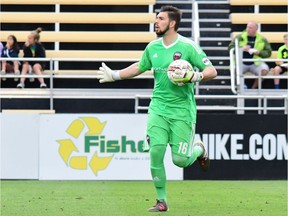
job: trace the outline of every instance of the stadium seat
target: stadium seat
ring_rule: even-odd
[[[110,51],[100,51],[74,50],[58,50],[60,51],[52,50],[46,50],[46,54],[47,58],[89,58],[110,59],[134,59],[140,59],[141,55],[142,55],[143,51],[136,51],[128,50],[124,52],[122,51],[118,51],[114,50]],[[19,57],[23,57],[23,52],[21,49]]]
[[[154,0],[136,0],[138,1],[132,0],[104,0],[106,1],[100,0],[80,0],[82,1],[76,0],[40,0],[42,1],[36,0],[24,0],[26,1],[20,0],[1,0],[1,4],[14,4],[19,5],[17,4],[24,5],[22,4],[29,5],[50,5],[54,4],[69,5],[150,5],[154,5],[156,1]]]
[[[30,110],[22,109],[4,109],[3,108],[2,113],[19,113],[34,114],[55,114],[55,110],[48,110],[42,109],[44,110],[40,109],[42,110],[28,109]]]
[[[95,58],[100,59],[104,61],[111,61],[112,58],[116,61],[136,61],[141,58],[143,51],[131,51],[131,50],[123,52],[124,51],[94,51],[76,50],[78,51],[72,50],[73,51],[67,50],[61,50],[57,51],[53,50],[46,50],[46,54],[47,58],[57,58],[61,59],[70,58],[84,58],[82,59],[89,58]],[[70,75],[91,75],[95,74],[96,70],[53,70],[52,72],[53,74]],[[139,77],[140,79],[147,78],[152,78],[152,71],[148,71],[144,73]],[[47,70],[43,73],[48,74],[52,73],[51,72],[50,70]],[[20,57],[23,57],[23,51],[20,51]]]
[[[81,31],[77,32],[77,31],[53,32],[49,32],[45,31],[41,33],[41,42],[68,42],[83,43],[87,42],[118,43],[147,43],[157,38],[154,32],[89,32],[91,31],[85,32]],[[28,36],[30,32],[28,31],[13,31],[13,34],[17,37],[18,41],[22,42],[26,41]],[[1,36],[0,40],[5,42],[6,38],[12,33],[10,31],[1,31]]]
[[[275,14],[269,13],[261,13],[257,14],[253,13],[232,13],[231,12],[230,17],[232,24],[245,24],[252,20],[258,23],[265,24],[287,24],[287,19],[284,18],[287,17],[287,14],[283,13],[273,13]]]
[[[287,1],[283,0],[252,0],[254,1],[248,0],[230,0],[230,5],[285,5],[285,6],[287,5]]]
[[[269,58],[276,59],[277,57],[277,51],[272,51],[271,57]]]
[[[260,32],[260,34],[266,38],[270,43],[283,43],[283,35],[287,33],[283,32]],[[241,32],[233,32],[232,35],[234,37],[239,34],[241,34]]]
[[[77,24],[81,23],[86,24],[90,23],[97,24],[146,24],[153,23],[156,15],[153,13],[66,13],[57,13],[35,12],[1,12],[1,22],[4,23],[57,23],[55,22],[64,23],[77,23]]]
[[[51,70],[46,70],[45,69],[44,74],[48,75],[52,73],[52,74],[61,75],[96,75],[96,71],[98,70],[57,70],[49,71]],[[147,71],[143,73],[136,77],[134,78],[139,79],[149,79],[153,78],[153,72],[151,71]]]

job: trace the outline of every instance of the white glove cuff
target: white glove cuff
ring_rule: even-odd
[[[111,72],[112,78],[114,81],[121,80],[119,71],[113,71]]]
[[[192,79],[191,77],[191,82],[200,82],[204,77],[203,73],[199,72],[194,72]]]

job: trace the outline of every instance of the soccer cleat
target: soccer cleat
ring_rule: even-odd
[[[200,141],[197,142],[193,145],[196,146],[200,146],[203,150],[203,154],[199,157],[197,159],[200,165],[201,169],[205,172],[207,172],[209,170],[210,166],[210,161],[208,157],[208,154],[202,142]]]
[[[157,199],[156,201],[157,201],[155,205],[151,208],[148,209],[148,212],[161,212],[168,211],[168,207],[166,202],[163,200],[162,199],[160,200]]]
[[[22,89],[24,89],[25,85],[23,83],[19,83],[17,86],[17,88]]]

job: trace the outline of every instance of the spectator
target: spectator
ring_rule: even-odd
[[[19,48],[18,44],[17,39],[14,35],[9,35],[7,39],[7,42],[5,47],[2,51],[1,53],[1,57],[10,58],[18,58],[19,54]],[[7,71],[8,72],[14,72],[16,76],[17,75],[20,75],[19,66],[19,61],[8,61],[2,60],[2,66],[1,75],[5,75]],[[13,80],[18,81],[18,77]],[[4,80],[6,80],[6,78],[1,78]]]
[[[42,44],[39,42],[40,38],[40,33],[42,30],[41,28],[37,28],[37,29],[31,32],[28,36],[28,38],[23,48],[24,54],[24,58],[45,58],[46,56],[45,50]],[[45,66],[44,62],[30,61],[24,61],[22,69],[22,75],[26,75],[29,71],[29,66],[31,66],[34,73],[38,75],[42,75],[42,71],[43,71]],[[22,77],[19,84],[18,83],[17,88],[24,88],[25,86],[25,77]],[[38,79],[40,83],[40,88],[45,88],[47,87],[45,83],[43,78],[38,78]]]
[[[250,59],[256,59],[267,58],[271,56],[272,51],[271,46],[267,40],[267,39],[262,36],[257,32],[258,28],[257,22],[251,21],[247,24],[247,29],[243,31],[243,33],[236,36],[229,45],[229,50],[235,47],[235,39],[237,38],[239,41],[239,46],[242,47],[243,53],[243,58]],[[242,72],[244,73],[249,71],[257,75],[260,73],[263,75],[267,75],[269,69],[268,65],[264,62],[243,62],[242,66],[243,70]],[[254,84],[253,82],[252,88],[254,89],[258,87],[258,79],[255,79]]]
[[[287,59],[288,57],[288,34],[285,34],[284,37],[284,45],[283,45],[278,49],[277,56],[278,59]],[[279,61],[277,62],[276,63],[276,67],[271,69],[271,71],[275,74],[273,75],[277,75],[277,76],[287,71],[288,65],[287,61],[284,65],[284,63],[283,61]],[[274,87],[275,89],[279,89],[280,79],[275,78],[274,81]]]
[[[4,47],[1,41],[0,42],[0,57],[2,52],[2,51]],[[0,63],[0,65],[2,68],[1,64],[1,60]]]
[[[1,54],[4,47],[1,41],[0,44],[0,52]]]

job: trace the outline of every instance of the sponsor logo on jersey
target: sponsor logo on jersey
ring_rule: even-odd
[[[153,58],[158,58],[158,54],[156,52],[153,56]]]
[[[210,60],[206,57],[205,56],[202,60],[203,64],[208,65],[210,64]]]
[[[175,52],[173,56],[173,60],[175,60],[173,61],[181,59],[182,53],[180,52]]]

